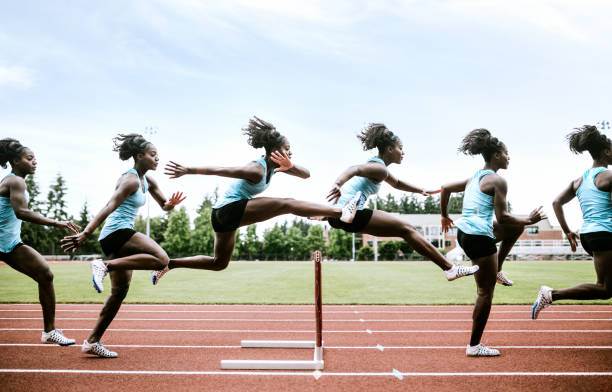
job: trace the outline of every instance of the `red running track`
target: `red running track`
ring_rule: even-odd
[[[102,305],[64,304],[57,306],[56,324],[68,336],[77,339],[77,345],[68,347],[39,344],[42,322],[40,306],[36,304],[1,304],[0,309],[0,384],[3,390],[45,390],[74,391],[127,390],[296,391],[326,390],[335,391],[389,391],[526,390],[597,391],[612,390],[612,306],[575,306],[555,305],[543,311],[538,321],[529,320],[531,306],[494,306],[483,340],[487,345],[500,349],[502,356],[497,358],[466,358],[465,353],[471,326],[471,306],[323,306],[323,329],[325,369],[321,372],[303,371],[254,371],[220,370],[221,359],[247,359],[312,360],[313,349],[241,349],[240,339],[289,340],[314,340],[314,306],[162,305],[124,305],[103,340],[108,348],[119,353],[118,359],[103,359],[86,356],[80,352],[80,345],[93,325]]]

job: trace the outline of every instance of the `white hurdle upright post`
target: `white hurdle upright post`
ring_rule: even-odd
[[[272,369],[295,370],[321,370],[324,368],[323,353],[322,330],[322,307],[321,284],[321,264],[322,256],[320,251],[315,251],[313,255],[315,272],[315,305],[316,327],[316,334],[315,341],[275,341],[241,340],[241,347],[246,348],[314,348],[314,357],[312,361],[284,360],[221,360],[221,369],[263,369],[268,370]]]

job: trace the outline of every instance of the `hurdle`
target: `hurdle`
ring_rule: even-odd
[[[288,360],[221,360],[221,369],[256,369],[267,370],[272,369],[295,370],[321,370],[324,368],[323,353],[322,330],[322,308],[321,285],[321,261],[322,257],[320,251],[315,251],[313,255],[315,275],[315,304],[316,332],[315,341],[276,341],[254,340],[241,340],[241,348],[314,348],[314,357],[312,361]]]

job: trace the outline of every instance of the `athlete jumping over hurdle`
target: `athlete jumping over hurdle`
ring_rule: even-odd
[[[489,348],[481,343],[481,338],[489,316],[496,282],[507,285],[513,285],[501,271],[501,266],[516,241],[524,230],[524,226],[536,223],[546,218],[541,206],[533,210],[528,218],[520,218],[512,215],[508,212],[506,203],[507,185],[506,181],[496,173],[499,169],[507,169],[510,160],[506,146],[486,129],[476,129],[469,133],[462,141],[458,151],[471,155],[482,154],[485,161],[484,167],[468,179],[442,185],[441,200],[442,227],[445,233],[454,225],[458,228],[457,239],[461,247],[474,264],[481,268],[475,275],[477,287],[477,297],[473,313],[473,322],[470,342],[466,349],[466,356],[500,356],[499,350]],[[464,192],[462,217],[455,223],[448,217],[448,203],[452,192]],[[501,240],[499,251],[495,245]],[[494,213],[498,221],[493,221]]]
[[[358,136],[362,143],[365,151],[378,148],[378,156],[369,159],[366,163],[349,167],[337,179],[327,197],[330,202],[341,205],[359,196],[359,205],[358,210],[352,222],[344,222],[335,218],[328,219],[330,226],[350,232],[359,232],[384,237],[402,237],[414,250],[430,259],[444,271],[446,278],[450,281],[465,276],[474,274],[478,270],[478,266],[468,267],[449,263],[440,252],[411,225],[403,220],[387,212],[364,208],[365,202],[369,196],[378,192],[381,182],[385,181],[393,187],[402,191],[418,193],[427,196],[440,191],[427,191],[396,178],[388,171],[388,166],[393,163],[401,164],[403,157],[403,145],[399,138],[383,124],[377,123],[371,123]]]
[[[358,197],[348,200],[342,208],[329,206],[287,198],[254,197],[269,187],[272,176],[276,173],[284,173],[305,179],[311,175],[308,170],[291,162],[292,155],[288,139],[279,133],[272,124],[254,117],[243,131],[248,137],[248,144],[255,148],[265,148],[265,155],[243,166],[231,167],[208,166],[202,167],[186,167],[171,161],[166,167],[165,173],[174,179],[188,174],[213,175],[236,178],[213,208],[211,215],[212,226],[215,232],[214,256],[201,255],[170,260],[166,268],[153,272],[152,281],[154,285],[170,270],[176,268],[188,268],[220,271],[228,266],[235,246],[236,230],[240,227],[264,221],[283,214],[292,214],[304,217],[319,216],[334,217],[345,222],[350,223],[355,215]]]
[[[593,160],[592,167],[585,171],[581,177],[572,181],[553,203],[553,209],[560,224],[570,243],[572,251],[576,251],[578,238],[587,253],[593,257],[597,280],[596,284],[585,283],[569,288],[555,290],[547,286],[541,287],[532,309],[531,319],[537,319],[540,311],[557,300],[568,299],[586,300],[595,299],[608,299],[612,297],[612,173],[607,167],[612,163],[612,140],[597,130],[596,126],[586,125],[568,135],[570,150],[575,153],[581,153],[588,150]],[[583,216],[583,224],[580,230],[580,236],[574,232],[570,230],[564,215],[563,206],[577,196]]]
[[[66,338],[60,330],[55,328],[55,294],[53,282],[53,274],[44,258],[33,248],[22,243],[20,237],[22,220],[36,224],[66,229],[76,233],[81,229],[71,221],[56,221],[45,217],[29,209],[28,205],[29,199],[25,179],[27,175],[33,175],[37,167],[37,163],[34,153],[15,139],[8,138],[0,140],[0,165],[5,169],[8,162],[11,166],[11,172],[0,181],[0,260],[6,262],[9,266],[36,281],[38,285],[39,299],[42,308],[44,329],[41,338],[42,343],[66,346],[74,344],[76,340]]]
[[[117,135],[114,141],[114,151],[118,152],[121,160],[134,159],[134,167],[122,174],[118,181],[114,192],[110,200],[81,233],[62,239],[62,247],[66,253],[77,249],[106,218],[104,226],[99,237],[100,244],[108,260],[95,260],[91,263],[93,284],[96,291],[102,292],[104,276],[110,271],[111,285],[111,292],[104,305],[94,328],[82,347],[82,352],[107,358],[117,357],[117,353],[106,349],[100,341],[102,336],[116,315],[129,289],[133,270],[163,269],[168,263],[168,255],[155,241],[143,234],[134,231],[134,224],[139,208],[145,204],[148,191],[164,211],[170,211],[185,199],[180,192],[175,192],[168,201],[154,179],[146,173],[157,168],[159,158],[156,147],[139,134]]]

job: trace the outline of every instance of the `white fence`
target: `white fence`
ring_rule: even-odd
[[[518,240],[510,252],[508,258],[515,260],[550,259],[569,259],[573,260],[580,259],[589,259],[591,258],[582,247],[579,242],[576,252],[572,252],[569,241],[565,240]],[[464,259],[468,259],[462,249],[458,245],[448,253],[447,258],[452,261]]]

